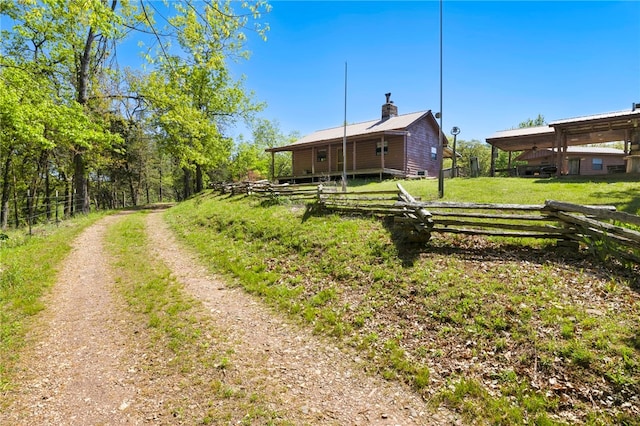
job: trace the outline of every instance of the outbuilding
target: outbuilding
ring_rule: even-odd
[[[498,132],[485,140],[492,147],[491,166],[491,176],[496,173],[495,160],[500,149],[509,153],[509,162],[508,169],[512,170],[511,161],[511,153],[524,151],[526,156],[520,158],[534,160],[538,157],[537,151],[546,150],[546,156],[549,160],[548,165],[558,176],[572,174],[576,174],[576,167],[582,167],[582,163],[576,163],[577,157],[572,154],[570,147],[590,145],[611,142],[623,142],[622,158],[624,163],[622,167],[626,173],[640,173],[640,103],[633,103],[630,110],[607,113],[554,121],[545,126],[513,129]],[[610,164],[605,164],[603,154],[600,162],[592,163],[597,169],[601,163],[603,172],[618,172],[622,170],[618,160]],[[587,156],[580,154],[580,161]],[[612,160],[608,155],[607,160]]]
[[[568,146],[566,152],[567,169],[566,175],[599,175],[615,173],[624,173],[626,169],[625,159],[626,155],[625,151],[621,149],[606,147]],[[551,175],[557,172],[555,164],[556,158],[555,152],[551,149],[543,148],[544,149],[529,150],[524,152],[515,158],[515,161],[522,162],[526,162],[526,165],[519,165],[513,168],[516,175],[525,177]]]

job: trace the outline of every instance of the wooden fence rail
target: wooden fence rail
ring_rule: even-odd
[[[422,202],[411,195],[398,183],[398,190],[362,191],[340,192],[337,187],[328,187],[321,185],[275,185],[264,181],[260,182],[222,185],[216,189],[233,194],[242,193],[273,197],[287,197],[314,201],[319,210],[350,214],[358,214],[382,216],[392,216],[396,224],[407,232],[408,240],[426,242],[435,233],[449,233],[506,237],[556,239],[560,245],[577,247],[578,243],[584,243],[591,247],[596,246],[627,260],[640,263],[640,216],[616,211],[615,206],[586,206],[551,200],[535,205],[445,202],[434,201]]]

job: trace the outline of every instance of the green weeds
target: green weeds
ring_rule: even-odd
[[[256,393],[249,395],[226,377],[227,372],[233,369],[233,353],[224,337],[214,326],[198,302],[185,294],[181,286],[162,262],[150,255],[144,227],[144,215],[140,213],[125,218],[111,228],[108,233],[109,249],[114,258],[117,287],[132,312],[145,326],[149,349],[155,356],[171,360],[151,367],[153,374],[174,377],[173,382],[182,384],[182,389],[165,403],[172,416],[181,422],[192,424],[216,424],[231,422],[241,424],[284,424],[272,421],[281,417],[265,406],[260,395]],[[247,413],[239,420],[238,413]]]
[[[468,364],[468,375],[460,375],[459,402],[449,395],[447,405],[487,423],[506,424],[519,423],[555,424],[562,409],[550,384],[559,376],[574,386],[564,391],[576,415],[584,421],[594,412],[605,425],[625,410],[619,403],[613,407],[584,403],[586,396],[579,393],[579,383],[605,393],[620,392],[619,396],[638,393],[638,349],[633,345],[639,309],[628,284],[600,271],[597,263],[576,268],[567,265],[553,248],[534,249],[511,242],[506,250],[497,242],[485,239],[471,240],[459,236],[445,240],[434,238],[424,250],[399,246],[381,220],[357,217],[304,215],[304,208],[293,205],[260,205],[260,201],[249,197],[223,197],[208,192],[201,203],[183,203],[168,212],[167,218],[179,235],[199,252],[207,265],[315,330],[356,348],[372,369],[388,379],[404,381],[426,395],[448,391],[434,383],[454,382],[452,372]],[[509,371],[492,390],[492,381],[472,373],[484,370]],[[516,202],[512,193],[505,198],[468,201]]]
[[[55,282],[58,268],[61,262],[70,251],[72,240],[87,227],[100,218],[103,214],[93,214],[64,222],[59,228],[52,225],[40,226],[33,229],[33,235],[29,236],[22,231],[6,231],[0,239],[0,390],[10,386],[11,370],[20,353],[20,349],[24,343],[24,336],[29,327],[33,317],[45,307],[41,299]]]

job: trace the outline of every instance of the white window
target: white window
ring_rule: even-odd
[[[437,160],[437,147],[431,147],[431,159],[433,160]]]

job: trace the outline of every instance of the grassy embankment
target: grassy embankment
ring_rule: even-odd
[[[584,252],[574,253],[554,249],[553,242],[532,245],[527,241],[435,236],[426,247],[406,247],[394,241],[389,223],[376,219],[305,215],[305,208],[284,203],[269,206],[254,198],[222,196],[208,192],[169,211],[167,217],[179,234],[202,255],[213,271],[222,272],[250,292],[261,296],[266,302],[319,332],[358,350],[370,371],[412,384],[433,407],[442,404],[452,408],[469,422],[497,424],[533,423],[540,424],[637,424],[640,401],[640,304],[637,277],[625,270],[602,264]],[[623,181],[492,179],[458,179],[445,182],[445,200],[480,202],[538,204],[550,199],[586,204],[614,204],[619,210],[637,214],[640,201],[637,182]],[[402,182],[407,191],[425,200],[436,198],[436,181]],[[356,188],[394,188],[394,182],[356,186]]]
[[[6,238],[0,239],[0,392],[10,385],[8,375],[11,367],[24,343],[24,336],[32,318],[44,308],[42,297],[55,282],[57,269],[60,263],[70,251],[72,241],[80,232],[100,218],[103,214],[94,214],[62,222],[59,227],[48,225],[34,227],[32,236],[27,235],[25,230],[13,230],[5,231]]]

